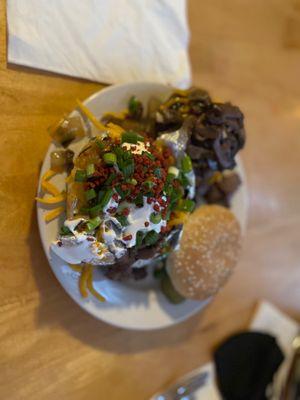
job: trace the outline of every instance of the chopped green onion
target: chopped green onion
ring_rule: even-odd
[[[85,182],[87,178],[86,173],[86,171],[82,170],[76,170],[75,177],[75,182]]]
[[[192,212],[195,207],[195,202],[193,200],[187,199],[181,199],[179,202],[179,203],[176,208],[181,211]]]
[[[124,151],[123,154],[123,160],[127,160],[132,159],[132,153],[129,151]]]
[[[95,229],[99,226],[101,222],[101,218],[98,216],[96,216],[96,217],[87,221],[87,230],[90,231],[91,231]]]
[[[170,201],[171,203],[176,202],[182,197],[182,194],[180,190],[178,189],[173,188],[172,192],[170,194]]]
[[[121,170],[124,176],[126,177],[130,177],[134,172],[134,163],[130,162],[131,163],[128,163],[122,166]]]
[[[110,186],[113,181],[116,177],[116,174],[115,173],[111,173],[107,179],[104,183],[104,186]]]
[[[127,179],[126,182],[127,183],[134,185],[134,186],[137,185],[137,180],[133,178],[129,179]]]
[[[98,203],[100,203],[105,193],[105,190],[100,190],[98,193],[98,199],[97,197]]]
[[[102,211],[103,207],[99,204],[89,209],[89,213],[92,218],[98,216]]]
[[[145,196],[149,198],[149,197],[153,198],[154,197],[154,193],[155,192],[149,191],[143,195],[145,195]]]
[[[192,171],[192,163],[191,158],[187,155],[185,155],[182,159],[181,164],[182,170],[184,173],[188,173]]]
[[[143,197],[142,193],[139,193],[134,200],[136,206],[138,207],[142,207],[143,205]]]
[[[61,226],[59,234],[63,236],[72,235],[72,234],[71,230],[67,227],[63,225],[64,226]]]
[[[182,173],[180,175],[180,180],[182,184],[183,187],[185,188],[189,186],[191,184],[189,180],[185,175],[186,174]]]
[[[134,96],[131,96],[128,103],[128,110],[130,115],[137,118],[142,116],[143,110],[143,106],[141,102]]]
[[[169,220],[171,216],[172,211],[171,207],[169,208],[168,209],[166,215],[166,219],[165,217],[166,221],[170,221]]]
[[[119,221],[122,226],[128,226],[129,224],[127,219],[126,216],[122,215],[116,215],[115,218]]]
[[[173,180],[177,177],[173,174],[168,173],[167,175],[166,182],[169,183],[173,181]]]
[[[147,151],[143,151],[142,154],[143,155],[147,156],[150,160],[154,161],[155,159],[154,155]]]
[[[168,168],[168,174],[170,174],[174,176],[176,179],[178,176],[179,172],[178,168],[177,168],[173,166],[172,166]]]
[[[121,136],[122,143],[126,143],[137,144],[138,141],[144,141],[144,137],[140,135],[135,132],[132,131],[122,132],[122,138]]]
[[[96,191],[94,189],[90,189],[85,192],[85,197],[87,201],[91,200],[97,197]]]
[[[158,168],[155,168],[153,172],[156,177],[161,178],[162,173],[161,175],[161,170],[158,166]]]
[[[150,221],[154,224],[158,224],[161,220],[161,214],[159,213],[153,213],[155,212],[151,213],[150,217]]]
[[[108,165],[112,165],[116,164],[117,160],[117,158],[116,154],[112,153],[105,153],[103,156],[103,158],[104,162]]]
[[[115,185],[115,189],[121,198],[123,200],[129,193],[129,191],[128,190],[124,191],[122,190],[120,185],[116,186]]]
[[[100,204],[102,207],[103,208],[107,205],[111,198],[113,194],[113,189],[109,188],[108,191],[107,189],[101,199]]]
[[[129,131],[127,132],[123,132],[122,135],[122,143],[129,143],[136,144],[138,140],[138,136],[135,132]]]
[[[148,180],[144,182],[143,185],[146,189],[147,190],[151,190],[153,188],[154,184],[155,183],[149,180]]]
[[[136,234],[136,246],[139,247],[141,246],[145,235],[144,234],[142,231],[138,231]]]
[[[96,144],[100,150],[104,150],[105,146],[105,145],[101,139],[97,138],[95,141]]]
[[[87,177],[91,177],[94,173],[95,172],[95,168],[94,164],[88,164],[86,170]]]
[[[173,186],[168,184],[168,182],[166,182],[166,184],[164,186],[163,190],[167,196],[170,196],[173,191]]]
[[[148,246],[154,245],[158,240],[159,239],[159,235],[156,231],[152,230],[149,232],[148,232],[145,238],[145,244]]]
[[[81,212],[79,213],[85,214],[89,214],[90,210],[90,208],[86,207],[81,207],[79,211]]]

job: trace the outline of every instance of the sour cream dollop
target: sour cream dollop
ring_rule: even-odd
[[[150,221],[150,215],[154,212],[154,205],[160,208],[159,204],[157,202],[149,204],[147,202],[147,197],[143,197],[143,207],[137,207],[132,204],[128,204],[129,214],[127,218],[129,225],[125,227],[123,234],[123,241],[127,248],[133,247],[136,243],[136,236],[138,231],[141,231],[145,233],[149,232],[153,230],[158,233],[160,233],[162,227],[166,227],[166,221],[162,219],[159,223],[155,224]],[[128,240],[124,240],[127,237],[132,237]]]

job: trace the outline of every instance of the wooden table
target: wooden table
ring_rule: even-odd
[[[249,228],[240,265],[234,277],[205,313],[175,327],[155,332],[134,332],[117,329],[95,320],[80,309],[61,288],[48,265],[41,246],[36,222],[34,198],[40,166],[49,143],[45,129],[61,115],[74,107],[76,97],[84,98],[99,89],[101,85],[6,65],[5,6],[2,0],[0,8],[1,25],[0,82],[1,159],[0,188],[0,398],[5,400],[102,399],[145,399],[162,386],[209,359],[213,346],[230,333],[247,327],[256,303],[263,298],[274,303],[294,317],[300,318],[300,35],[300,1],[229,0],[190,1],[191,45],[191,57],[194,74],[194,82],[210,90],[214,96],[232,101],[240,106],[246,114],[248,141],[243,157],[247,172],[250,195]]]

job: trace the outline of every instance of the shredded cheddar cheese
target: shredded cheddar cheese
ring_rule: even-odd
[[[98,300],[101,302],[105,302],[105,298],[99,293],[97,292],[93,286],[93,275],[92,268],[94,267],[89,266],[89,274],[87,280],[87,285],[88,289],[93,296]]]
[[[48,222],[54,219],[64,212],[65,210],[65,208],[63,207],[59,207],[52,210],[44,215],[44,219],[47,223]]]
[[[173,94],[177,94],[177,95],[186,97],[188,94],[188,90],[185,90],[177,89],[175,90],[174,90]]]
[[[178,103],[185,104],[189,102],[189,99],[181,97],[174,97],[176,98],[172,98],[165,103],[161,105],[161,108],[164,109],[171,107],[174,104]]]
[[[68,264],[70,268],[76,272],[82,272],[83,268],[84,267],[80,264]]]
[[[43,180],[41,185],[43,189],[54,196],[59,196],[61,193],[57,187],[51,183],[45,180]]]
[[[41,179],[43,180],[41,181],[45,181],[49,179],[55,175],[56,175],[57,172],[50,169],[46,171],[43,175]]]
[[[215,172],[213,176],[210,178],[208,182],[210,185],[218,182],[222,181],[223,177],[222,173],[218,171],[216,172]]]
[[[168,223],[168,227],[172,227],[176,225],[179,225],[184,224],[189,215],[189,213],[181,211],[175,211],[175,215],[173,219],[171,219]]]
[[[87,265],[86,264],[83,268],[82,272],[79,279],[79,289],[82,296],[84,298],[88,297],[87,282],[90,272],[90,267]]]
[[[118,119],[125,119],[126,116],[128,112],[127,110],[123,110],[119,112],[108,112],[105,114],[104,114],[103,118],[110,117],[110,116]]]
[[[35,199],[40,203],[45,204],[54,204],[59,203],[65,200],[66,199],[66,195],[64,194],[59,194],[59,195],[51,197],[43,198],[36,197]]]
[[[86,115],[86,116],[98,130],[102,131],[106,131],[107,129],[95,116],[83,103],[78,100],[76,101],[78,106],[82,112],[82,113]]]
[[[117,125],[113,123],[109,123],[107,124],[109,136],[113,139],[118,139],[124,131],[124,129],[118,125]]]

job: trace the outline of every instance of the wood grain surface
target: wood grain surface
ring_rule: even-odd
[[[134,332],[117,329],[95,320],[80,309],[60,287],[49,267],[42,249],[37,228],[34,198],[40,166],[49,143],[45,129],[65,112],[73,108],[77,97],[83,99],[100,88],[98,84],[8,65],[6,58],[6,41],[5,2],[0,0],[0,136],[0,272],[0,398],[5,400],[100,399],[148,399],[151,394],[177,377],[207,361],[215,345],[230,333],[247,327],[255,306],[260,299],[266,299],[274,303],[295,318],[300,318],[300,23],[300,2],[295,0],[229,0],[189,1],[189,14],[191,29],[191,58],[195,83],[208,89],[216,97],[230,100],[240,106],[246,115],[248,142],[243,157],[247,173],[250,195],[249,227],[240,264],[233,278],[204,314],[195,317],[173,328],[152,332]]]

